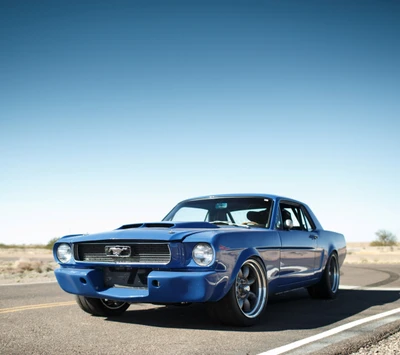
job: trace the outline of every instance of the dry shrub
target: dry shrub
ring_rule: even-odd
[[[43,263],[44,262],[40,261],[21,260],[16,262],[15,267],[16,272],[19,273],[29,272],[33,271],[38,273],[42,273],[43,271],[42,266],[43,268]]]
[[[53,265],[50,265],[52,264],[48,263],[45,268],[46,273],[47,272],[54,271],[55,267],[57,266]]]
[[[58,265],[53,261],[32,260],[25,258],[21,258],[20,260],[13,262],[4,262],[0,261],[0,273],[2,276],[7,275],[14,275],[20,277],[25,277],[29,275],[33,277],[38,274],[42,274],[46,277],[56,269]]]
[[[43,262],[41,261],[35,261],[37,262],[33,262],[33,270],[39,273],[42,273],[43,271],[42,266],[43,268]]]

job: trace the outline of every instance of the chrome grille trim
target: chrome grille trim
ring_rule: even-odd
[[[105,263],[122,264],[154,264],[167,265],[171,260],[171,251],[168,243],[136,243],[121,241],[108,241],[106,242],[92,242],[78,243],[74,245],[74,257],[77,262]],[[107,256],[104,248],[111,245],[120,246],[129,246],[131,249],[131,254],[129,257]]]

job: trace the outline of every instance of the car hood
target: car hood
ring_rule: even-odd
[[[141,223],[125,225],[115,230],[107,232],[92,234],[67,236],[62,238],[62,241],[74,243],[87,242],[91,242],[116,240],[138,240],[142,241],[146,240],[167,241],[181,241],[191,235],[209,230],[217,230],[221,228],[213,224],[205,222],[154,222],[152,223]]]

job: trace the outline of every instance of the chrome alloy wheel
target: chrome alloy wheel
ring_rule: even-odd
[[[339,285],[340,274],[339,269],[338,262],[336,254],[332,254],[329,265],[328,266],[328,278],[330,287],[332,292],[335,293],[337,292]]]
[[[258,316],[264,308],[267,298],[267,282],[264,270],[260,263],[253,259],[247,259],[241,267],[237,276],[235,287],[237,303],[243,315],[249,318],[254,318]]]
[[[100,299],[101,303],[107,308],[111,310],[116,310],[121,308],[125,306],[126,302],[114,301],[115,300],[105,299]]]

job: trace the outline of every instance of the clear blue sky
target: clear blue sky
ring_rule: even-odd
[[[280,194],[304,201],[312,208],[325,228],[344,233],[349,241],[371,241],[379,228],[386,228],[400,236],[399,182],[400,128],[400,1],[42,1],[2,0],[0,8],[0,243],[45,243],[52,238],[72,233],[109,230],[131,222],[160,220],[179,200],[200,195],[234,192],[254,192]]]

